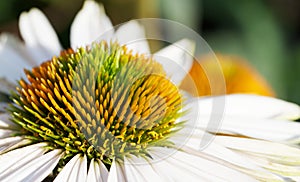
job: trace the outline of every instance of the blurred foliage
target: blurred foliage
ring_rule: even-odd
[[[296,0],[228,0],[226,1],[220,0],[113,0],[98,0],[104,4],[107,13],[111,18],[114,25],[134,18],[153,17],[159,17],[171,19],[184,24],[192,28],[196,31],[207,41],[214,51],[226,54],[231,54],[240,56],[246,59],[264,76],[274,89],[278,97],[299,103],[300,104],[300,7],[300,1]],[[18,35],[17,22],[18,17],[21,12],[29,9],[34,6],[42,9],[53,24],[58,33],[64,47],[69,47],[69,28],[76,13],[82,6],[83,0],[7,0],[5,1],[0,1],[0,32],[8,31]],[[175,33],[170,30],[169,34]]]
[[[242,56],[252,63],[268,81],[272,85],[276,92],[278,97],[294,101],[300,103],[300,88],[299,81],[300,79],[299,70],[300,57],[294,56],[299,54],[299,25],[296,25],[297,21],[290,21],[291,17],[299,20],[299,1],[265,1],[257,0],[247,1],[227,0],[226,2],[221,0],[204,0],[204,11],[203,34],[204,37],[212,47],[216,51],[238,55]]]
[[[0,19],[0,23],[2,24],[9,21],[14,20],[18,17],[21,12],[29,9],[34,6],[35,7],[42,8],[48,5],[49,5],[50,2],[38,0],[27,0],[23,1],[19,0],[9,0],[3,1],[4,0],[0,1],[0,10],[1,14]]]

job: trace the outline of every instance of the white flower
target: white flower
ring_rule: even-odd
[[[53,136],[52,130],[34,121],[18,122],[17,117],[25,114],[14,111],[0,114],[0,181],[41,181],[48,176],[54,176],[56,181],[190,181],[251,181],[260,180],[269,181],[273,180],[282,181],[289,179],[299,180],[300,172],[300,150],[295,145],[299,142],[300,124],[289,120],[300,118],[300,106],[273,98],[250,95],[230,95],[225,96],[198,98],[189,98],[185,106],[192,111],[177,119],[175,123],[188,119],[195,119],[196,123],[187,122],[182,129],[166,140],[176,143],[179,150],[164,146],[152,146],[146,149],[148,157],[140,157],[134,154],[124,155],[122,160],[116,160],[110,157],[111,164],[99,158],[88,156],[89,152],[70,153],[68,141],[73,136],[69,136],[60,141],[65,142],[65,148],[61,147],[56,148],[49,144],[49,140],[35,142],[36,137],[47,138],[44,136],[35,136],[21,135],[19,131],[41,129],[34,134],[38,135],[44,132],[49,136]],[[0,69],[0,75],[12,82],[21,76],[21,69],[37,65],[50,58],[59,54],[61,47],[54,31],[45,16],[37,8],[20,16],[20,29],[25,45],[18,40],[7,34],[1,34]],[[103,33],[113,28],[102,7],[93,1],[88,0],[75,18],[71,30],[71,46],[75,49],[80,46],[86,45],[95,40]],[[184,39],[156,53],[154,57],[163,67],[168,75],[175,84],[179,85],[185,75],[178,74],[178,66],[166,65],[162,58],[168,58],[174,61],[185,70],[189,70],[192,63],[191,53],[194,47],[191,41]],[[115,33],[104,34],[103,38],[107,40],[116,38],[122,44],[126,44],[131,40],[144,40],[144,30],[136,22],[132,21],[118,29]],[[146,40],[129,44],[129,48],[137,52],[150,53]],[[219,115],[223,115],[222,127],[218,129],[213,127],[208,127],[213,117]],[[218,100],[226,102],[226,109],[224,113],[219,113],[212,107]],[[49,109],[49,119],[51,112],[62,112],[53,101],[49,92],[48,98],[53,105]],[[32,107],[37,102],[42,102],[43,95],[36,101],[35,94],[30,96]],[[129,32],[136,32],[129,35],[134,37],[128,38]],[[33,92],[29,89],[24,94]],[[12,114],[15,122],[11,122]],[[59,165],[63,169],[55,169]],[[201,142],[208,145],[205,148]],[[37,113],[38,109],[30,113]],[[59,173],[53,175],[53,171]],[[12,63],[11,59],[17,61]],[[69,160],[64,161],[68,156]],[[78,133],[69,133],[75,135]]]
[[[46,60],[48,60],[57,55],[63,50],[55,31],[46,17],[39,9],[33,8],[28,12],[23,12],[20,17],[19,22],[19,27],[21,35],[24,40],[25,44],[10,34],[5,33],[0,35],[0,61],[4,66],[0,68],[0,78],[4,77],[14,84],[23,74],[23,69],[39,65]],[[126,44],[130,50],[132,49],[138,52],[149,53],[148,41],[145,39],[144,28],[135,21],[131,21],[119,27],[115,33],[113,27],[109,19],[106,15],[103,6],[91,0],[87,0],[84,4],[83,8],[79,11],[72,24],[70,34],[71,47],[75,49],[79,47],[88,45],[92,42],[100,38],[106,40],[117,39],[120,44]],[[135,42],[129,42],[134,40],[139,40]]]

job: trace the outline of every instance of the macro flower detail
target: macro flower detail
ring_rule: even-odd
[[[63,149],[65,154],[54,174],[61,169],[68,160],[78,154],[86,156],[89,163],[93,159],[98,159],[109,167],[114,160],[121,160],[131,155],[146,157],[150,156],[148,152],[150,146],[172,146],[172,143],[166,140],[180,126],[175,122],[181,114],[182,100],[178,88],[168,80],[161,65],[149,58],[128,53],[125,47],[115,44],[108,46],[105,41],[95,45],[90,49],[80,49],[76,52],[69,50],[65,52],[59,57],[44,63],[40,66],[26,72],[29,83],[23,80],[19,81],[18,94],[13,95],[13,100],[18,106],[12,107],[11,112],[13,116],[13,121],[22,128],[16,135],[30,139],[33,143],[48,142],[47,147],[54,149]]]
[[[269,181],[299,180],[300,172],[300,158],[299,139],[300,123],[291,121],[300,118],[300,109],[298,105],[273,98],[253,95],[231,95],[211,97],[195,97],[180,89],[183,80],[192,67],[194,43],[188,39],[181,40],[151,55],[142,27],[133,20],[114,31],[102,6],[91,0],[87,0],[74,20],[71,30],[71,49],[64,50],[58,55],[61,48],[57,39],[56,43],[46,44],[43,36],[36,32],[37,22],[47,22],[43,14],[36,8],[22,15],[20,22],[21,33],[26,44],[4,34],[1,38],[0,54],[10,56],[0,56],[1,76],[8,82],[3,94],[7,105],[7,95],[13,101],[5,112],[0,112],[0,177],[1,181],[133,181]],[[13,87],[9,84],[16,79],[20,81],[15,92],[7,92]],[[20,67],[14,67],[10,60],[20,61]],[[24,68],[26,77],[20,78],[19,71]],[[218,123],[221,117],[223,124],[219,127],[209,125]],[[44,24],[55,35],[49,22]],[[42,53],[45,58],[33,53]]]
[[[264,180],[283,180],[282,176],[294,179],[299,173],[297,167],[300,163],[297,159],[300,155],[300,150],[286,145],[260,140],[255,138],[265,139],[267,137],[257,132],[243,130],[246,126],[241,125],[239,129],[234,128],[237,119],[242,116],[249,120],[258,121],[268,117],[277,117],[272,119],[275,125],[275,129],[283,123],[295,132],[280,136],[277,140],[290,140],[299,128],[299,124],[286,121],[277,121],[276,118],[299,118],[299,107],[285,102],[266,98],[259,109],[263,109],[271,103],[276,103],[276,107],[271,108],[270,112],[262,112],[254,111],[252,107],[256,99],[263,99],[256,96],[241,97],[247,105],[241,108],[237,103],[240,97],[234,96],[228,97],[229,104],[224,120],[224,127],[219,131],[210,130],[206,128],[210,115],[214,115],[214,110],[209,109],[212,99],[189,98],[193,100],[184,103],[187,99],[168,78],[161,64],[149,57],[137,54],[132,54],[126,47],[122,47],[115,43],[109,44],[103,41],[84,48],[80,48],[75,51],[71,49],[31,70],[25,70],[28,81],[20,80],[17,92],[11,96],[16,105],[12,105],[10,109],[11,116],[1,113],[1,164],[2,162],[0,178],[7,182],[14,179],[40,181],[44,179],[58,181],[131,181],[150,180],[167,181],[184,178],[191,180],[207,179],[214,180],[240,179],[251,181],[255,179]],[[214,141],[205,150],[199,150],[199,145],[203,135],[211,135],[205,131],[214,133],[219,132]],[[266,165],[264,161],[269,161],[275,166],[279,166],[282,170],[277,170],[271,166]],[[251,116],[247,106],[251,108],[257,115]],[[168,171],[177,171],[173,176],[168,176]],[[197,114],[199,105],[203,114]],[[195,125],[191,122],[193,118],[197,118]],[[270,136],[269,140],[276,140]],[[221,96],[214,99],[222,99]],[[190,128],[194,128],[194,133]],[[213,172],[218,169],[218,173]]]

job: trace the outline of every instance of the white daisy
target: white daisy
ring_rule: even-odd
[[[276,180],[281,181],[289,179],[299,180],[300,150],[294,146],[299,138],[300,124],[288,120],[300,117],[299,106],[278,99],[249,95],[235,95],[200,98],[186,98],[177,89],[184,75],[178,74],[178,67],[164,64],[162,57],[173,60],[185,70],[189,70],[192,60],[190,54],[193,50],[193,44],[188,40],[183,40],[156,53],[153,60],[142,55],[134,55],[115,44],[107,46],[104,42],[95,44],[90,48],[66,52],[48,62],[44,63],[30,71],[26,71],[27,81],[21,80],[17,94],[13,95],[15,105],[10,108],[10,112],[0,114],[0,180],[5,181],[40,181],[46,178],[61,181],[177,181],[187,180],[198,181],[235,181]],[[18,79],[15,74],[15,66],[7,64],[14,58],[24,67],[41,63],[52,55],[57,55],[60,48],[58,41],[53,39],[51,44],[45,44],[45,36],[35,35],[41,32],[34,30],[37,24],[35,18],[43,22],[47,21],[44,16],[35,9],[21,16],[20,21],[23,36],[32,36],[31,40],[25,40],[25,46],[16,40],[3,38],[1,54],[8,54],[6,62],[1,60],[1,69],[11,70],[2,75],[10,81]],[[72,27],[71,44],[74,49],[78,46],[85,45],[98,38],[99,34],[90,30],[99,28],[104,32],[111,24],[101,7],[93,1],[86,1],[84,6],[75,19]],[[126,35],[126,30],[137,27],[136,39],[143,39],[143,29],[136,23],[130,22],[127,27],[118,29],[115,36],[121,43],[127,43],[129,38],[122,42],[122,32]],[[210,123],[217,115],[223,115],[223,125],[220,130],[210,127]],[[140,41],[137,47],[133,42],[130,48],[137,52],[148,53],[147,43]],[[226,109],[223,114],[213,108],[219,99],[221,104],[226,100]],[[50,25],[46,23],[48,28],[42,29],[46,32],[54,32]],[[113,35],[105,34],[104,39],[110,40]],[[95,21],[85,27],[79,24]],[[42,59],[36,52],[48,57]],[[92,78],[95,72],[99,75],[96,79]],[[90,85],[95,82],[98,87]],[[95,27],[85,29],[89,25]],[[183,99],[188,99],[182,105]],[[216,138],[211,142],[212,137]]]

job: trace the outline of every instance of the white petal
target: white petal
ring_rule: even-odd
[[[14,136],[16,137],[12,137],[2,138],[0,140],[0,145],[1,147],[5,145],[11,144],[17,142],[18,142],[24,139],[25,138],[18,136]]]
[[[229,150],[224,150],[224,148],[218,148],[221,150],[217,151],[211,150],[207,148],[208,149],[205,149],[204,153],[200,152],[197,152],[188,148],[184,148],[184,150],[191,154],[213,161],[227,167],[241,172],[261,181],[284,181],[283,177],[277,175],[272,173],[272,172],[255,165],[255,164],[252,160],[248,160],[247,158],[239,156],[239,155]]]
[[[108,171],[104,164],[99,160],[94,160],[94,158],[93,158],[90,163],[90,165],[86,182],[106,182],[108,177]]]
[[[163,181],[171,182],[172,181],[208,181],[213,179],[208,176],[208,175],[200,173],[199,171],[196,172],[190,169],[186,166],[183,166],[184,164],[175,160],[168,158],[161,161],[152,163],[151,165],[156,171]],[[189,163],[191,161],[184,161]]]
[[[291,180],[289,181],[296,181],[296,182],[300,181],[300,176],[288,176]]]
[[[147,40],[145,36],[145,32],[144,27],[140,25],[137,21],[132,20],[128,22],[119,27],[116,32],[116,35],[115,35],[118,42],[122,45],[126,45],[126,46],[128,49],[133,51],[133,54],[137,53],[144,54],[148,54],[151,52],[150,51]]]
[[[60,182],[69,181],[84,181],[86,180],[87,170],[87,161],[86,156],[82,157],[81,158],[81,154],[78,154],[72,158],[63,168],[62,170],[55,179],[54,181]]]
[[[222,125],[219,131],[210,131],[213,132],[220,132],[229,133],[247,136],[266,140],[277,141],[286,141],[295,140],[300,138],[300,123],[294,121],[290,121],[274,119],[262,119],[258,118],[238,117],[229,117],[225,116],[222,121]],[[210,118],[200,117],[199,119],[198,126],[202,128],[205,128]]]
[[[70,37],[71,43],[71,47],[75,49],[76,48],[90,44],[94,41],[98,40],[99,38],[107,40],[110,40],[114,32],[113,27],[109,19],[106,15],[103,6],[98,4],[97,2],[91,0],[87,0],[84,4],[83,8],[79,11],[74,20],[71,27]]]
[[[234,176],[235,179],[239,179],[241,181],[254,181],[252,178],[246,175],[219,163],[198,156],[184,152],[178,151],[172,155],[162,160],[158,161],[152,163],[153,167],[162,175],[170,174],[170,179],[182,181],[182,180],[189,181],[197,181],[201,180],[210,181],[226,181]],[[159,148],[155,151],[151,152],[151,156],[155,158],[160,158],[167,155],[167,157],[169,152],[168,149]]]
[[[0,128],[8,128],[6,129],[14,128],[18,128],[18,126],[14,123],[11,121],[10,120],[11,116],[9,114],[3,113],[5,114],[0,114]]]
[[[0,164],[1,162],[0,171],[0,179],[4,179],[9,176],[12,175],[16,175],[16,171],[21,167],[28,163],[29,162],[42,155],[47,150],[43,147],[47,144],[43,143],[39,143],[18,149],[13,150],[0,156]]]
[[[195,132],[200,132],[199,128],[204,130],[200,133],[196,133],[198,140],[198,145],[199,149],[203,149],[213,141],[215,135],[212,135],[207,132],[202,132],[205,131],[218,131],[221,125],[225,104],[225,97],[212,97],[207,104],[202,102],[203,98],[201,99],[191,99],[186,103],[184,109],[188,112],[182,117],[184,122],[186,121],[183,129],[177,133],[181,135],[179,139],[181,142],[185,140]],[[212,113],[209,115],[206,113]],[[205,119],[203,122],[203,117]]]
[[[31,66],[31,62],[29,58],[26,54],[26,52],[25,48],[22,43],[17,39],[11,35],[7,34],[1,34],[0,37],[0,78],[5,78],[5,79],[13,84],[15,84],[17,79],[18,80],[24,76],[23,71],[24,68],[30,68]],[[7,89],[1,88],[0,90],[7,93]]]
[[[86,181],[87,173],[87,157],[85,155],[82,157],[80,157],[74,165],[72,171],[69,176],[69,181],[75,181],[82,182]]]
[[[22,138],[24,137],[17,136],[15,137],[11,137],[0,139],[0,154],[2,154],[12,150],[18,148],[25,146],[31,143],[31,141],[27,139]]]
[[[0,129],[0,141],[3,137],[4,138],[11,136],[13,136],[11,135],[15,133],[16,132],[11,130],[5,129]]]
[[[219,144],[231,149],[244,152],[249,154],[266,158],[271,160],[280,163],[288,165],[300,165],[300,149],[295,147],[292,147],[287,145],[274,142],[245,138],[232,137],[224,136],[218,136],[215,138],[215,142],[219,143]]]
[[[117,182],[126,181],[126,175],[124,170],[124,166],[121,164],[115,161],[113,161],[111,166],[110,169],[108,178],[107,182]]]
[[[235,165],[248,169],[255,170],[259,170],[259,167],[255,165],[250,161],[245,159],[228,149],[215,143],[211,143],[208,147],[203,150],[203,152],[207,154],[212,155],[217,158],[222,159]]]
[[[37,65],[52,58],[52,56],[59,55],[61,48],[58,38],[55,31],[46,17],[41,11],[33,7],[29,12],[24,12],[20,15],[19,22],[19,27],[21,35],[24,40],[29,52],[33,55]]]
[[[295,142],[300,139],[300,123],[284,120],[280,118],[297,118],[299,110],[299,106],[288,102],[273,98],[253,95],[230,95],[226,96],[207,97],[196,99],[191,99],[187,106],[192,109],[193,113],[188,113],[188,115],[194,114],[190,118],[196,118],[197,120],[196,124],[190,126],[196,128],[198,127],[204,130],[223,133],[244,135],[256,138],[275,141],[286,141]],[[198,111],[195,115],[194,110]]]
[[[138,158],[134,156],[129,157],[131,158],[126,157],[124,158],[125,170],[128,182],[129,181],[135,181],[137,182],[142,181],[149,182],[153,181],[158,182],[163,182],[163,181],[162,177],[158,175],[158,174],[148,161],[142,158]]]
[[[179,85],[191,68],[191,67],[193,63],[193,56],[195,48],[195,43],[192,41],[187,39],[183,39],[171,45],[162,49],[154,54],[154,58],[160,63],[161,63],[164,68],[165,69],[168,76],[171,76],[171,80],[177,85]]]
[[[5,178],[6,181],[11,181],[15,180],[27,182],[37,182],[41,181],[49,175],[58,163],[61,156],[61,151],[59,150],[54,150],[52,151],[47,153],[41,156],[36,158],[25,165],[21,166],[16,171]]]
[[[249,158],[258,165],[271,171],[277,174],[284,176],[300,176],[300,166],[290,166],[276,163],[271,161],[264,158],[253,156],[248,155],[244,153],[240,153],[243,154],[244,154],[244,156]]]
[[[80,158],[80,154],[78,154],[72,158],[63,168],[62,170],[54,180],[54,182],[67,182],[69,177],[70,176],[72,171],[74,167],[74,166],[79,159]]]
[[[267,118],[272,119],[270,118],[281,119],[295,119],[299,118],[300,114],[300,109],[298,105],[284,101],[279,99],[268,97],[255,95],[239,94],[229,95],[225,96],[225,100],[226,104],[225,113],[217,113],[219,114],[223,114],[226,116],[238,117],[259,118]],[[217,97],[209,97],[203,98],[198,100],[200,104],[201,112],[207,115],[215,114],[213,109],[211,109],[213,100],[224,99],[224,96],[219,96]]]
[[[259,166],[251,159],[246,158],[235,152],[222,146],[215,142],[210,142],[204,149],[201,145],[201,140],[203,140],[204,131],[198,129],[193,132],[193,135],[189,139],[183,148],[188,153],[192,153],[200,156],[201,158],[204,154],[206,158],[210,158],[211,160],[219,163],[247,174],[261,180],[277,180],[282,181],[282,178],[279,177],[264,169]],[[212,135],[211,138],[215,137],[211,134],[207,133],[207,135]],[[192,151],[199,151],[197,152],[190,152]]]

